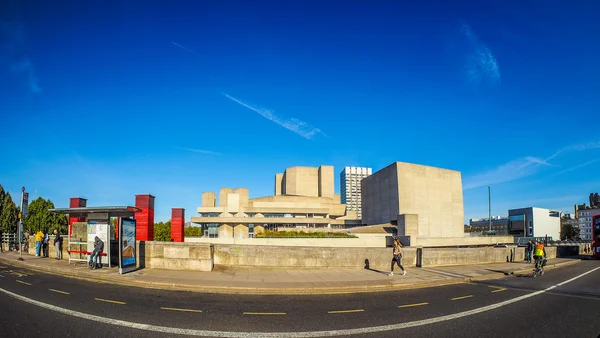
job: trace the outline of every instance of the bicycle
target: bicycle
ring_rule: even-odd
[[[544,274],[544,266],[546,265],[547,261],[545,258],[543,259],[536,259],[536,262],[533,271],[533,278],[536,278],[538,275],[543,276]]]

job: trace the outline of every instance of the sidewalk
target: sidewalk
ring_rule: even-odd
[[[387,271],[345,268],[313,269],[272,269],[264,268],[258,269],[240,268],[216,269],[211,272],[183,271],[155,269],[143,269],[120,276],[117,268],[105,268],[90,270],[83,264],[69,265],[67,259],[60,260],[24,255],[24,261],[17,261],[18,252],[0,252],[0,263],[9,263],[13,265],[66,277],[131,286],[164,289],[219,293],[264,294],[303,294],[368,292],[420,288],[463,283],[482,280],[500,278],[512,274],[530,273],[534,266],[523,263],[500,263],[459,266],[408,268],[405,276],[399,275],[387,276]],[[580,258],[558,258],[549,260],[546,269],[550,269],[579,262]],[[396,273],[401,271],[396,267]]]

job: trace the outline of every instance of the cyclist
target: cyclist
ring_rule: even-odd
[[[544,261],[546,257],[546,253],[545,248],[542,242],[536,241],[535,243],[533,257],[534,255],[535,263],[535,269],[542,269],[544,265]]]

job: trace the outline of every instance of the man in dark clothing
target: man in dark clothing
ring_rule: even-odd
[[[96,269],[98,265],[98,258],[103,251],[103,250],[104,243],[97,235],[94,240],[94,249],[90,257],[89,265],[90,265],[92,269]],[[92,261],[94,262],[92,266]]]
[[[58,232],[56,228],[53,232],[55,236],[54,243],[55,248],[56,252],[56,258],[54,258],[59,260],[62,259],[62,238],[60,234]]]
[[[532,254],[534,247],[534,246],[531,240],[529,240],[529,241],[526,248],[526,262],[528,263],[532,263]]]

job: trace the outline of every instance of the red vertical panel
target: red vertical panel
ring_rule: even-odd
[[[175,242],[184,242],[184,231],[185,217],[183,208],[172,208],[171,229],[171,239]]]
[[[136,224],[136,240],[152,241],[154,237],[154,201],[155,197],[149,194],[145,194],[143,195],[136,195],[136,207],[141,209],[142,211],[135,214]]]
[[[83,198],[77,197],[73,198],[70,198],[69,208],[73,208],[86,207],[87,201],[88,200]],[[72,224],[75,222],[85,222],[87,218],[83,217],[70,217],[69,220],[68,234],[71,235],[72,229]]]

